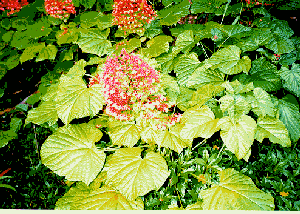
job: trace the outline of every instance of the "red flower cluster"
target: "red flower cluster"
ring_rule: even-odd
[[[126,53],[126,49],[122,49],[121,54],[112,58],[108,58],[103,68],[103,72],[90,79],[89,87],[95,84],[100,84],[102,87],[102,92],[107,105],[105,111],[105,113],[119,120],[134,120],[136,115],[141,116],[142,119],[157,119],[161,120],[157,127],[159,129],[165,129],[167,125],[173,125],[180,120],[181,114],[165,117],[161,117],[162,112],[168,113],[171,104],[167,103],[166,104],[167,98],[162,95],[157,93],[159,89],[156,85],[160,83],[160,77],[158,72],[150,66],[138,56],[136,55]]]
[[[113,24],[119,26],[121,30],[131,29],[134,33],[138,32],[142,32],[144,30],[143,26],[145,23],[149,23],[157,17],[156,11],[152,10],[152,6],[147,4],[147,0],[115,0],[114,2],[112,15],[114,16]]]
[[[22,7],[28,4],[27,0],[1,0],[0,5],[0,10],[4,11],[7,10],[11,10],[7,12],[7,14],[8,16],[21,10]]]
[[[280,56],[279,54],[274,54],[274,55],[276,58],[276,60],[279,60]]]
[[[262,3],[256,0],[253,2],[252,2],[249,0],[245,0],[247,4],[253,4],[258,5],[262,5]],[[273,5],[275,4],[270,4],[264,3],[265,6],[269,5]],[[269,1],[270,1],[271,0],[269,0]]]
[[[48,14],[53,17],[63,19],[63,18],[67,18],[71,13],[74,14],[76,13],[74,5],[72,4],[72,0],[45,0],[45,9]]]

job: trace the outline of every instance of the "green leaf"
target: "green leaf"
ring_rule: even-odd
[[[115,120],[112,123],[112,120],[109,124],[110,128],[109,129],[109,136],[111,137],[112,141],[113,144],[116,145],[120,146],[124,145],[128,147],[132,147],[137,143],[140,138],[140,128],[139,128],[133,123],[128,122],[128,123]]]
[[[283,122],[278,119],[269,117],[264,117],[266,118],[258,118],[257,123],[257,131],[255,136],[255,140],[256,138],[260,143],[265,138],[269,138],[270,141],[274,143],[280,144],[284,147],[289,147],[291,146],[291,142],[289,138],[288,132]]]
[[[282,66],[279,72],[281,79],[282,77],[283,83],[283,87],[297,95],[299,98],[300,96],[300,65],[294,63],[291,68],[290,70],[287,68]]]
[[[25,48],[25,49],[20,58],[20,62],[22,63],[29,60],[34,58],[38,52],[40,52],[44,47],[45,49],[45,43],[36,43],[32,44]]]
[[[78,30],[75,28],[67,28],[66,26],[67,30],[68,31],[62,30],[58,31],[56,34],[57,44],[60,45],[68,43],[74,43],[78,40],[79,34]]]
[[[12,118],[10,124],[10,130],[11,130],[17,133],[21,127],[22,123],[22,119],[18,118]]]
[[[221,28],[223,33],[227,33],[225,34],[229,37],[238,37],[238,38],[244,35],[243,34],[243,33],[251,31],[251,28],[249,27],[247,27],[243,25],[237,24],[239,25],[224,25],[220,26],[223,28]]]
[[[251,103],[252,111],[257,115],[261,117],[266,117],[264,116],[268,115],[272,117],[275,117],[275,107],[273,103],[269,94],[262,89],[260,88],[255,88],[253,91],[253,93],[255,98],[254,100],[252,96],[249,96],[246,98],[249,103]]]
[[[178,77],[178,84],[180,85],[184,85],[190,76],[190,75],[194,73],[196,69],[200,66],[200,62],[198,59],[198,58],[197,54],[192,52],[187,55],[182,55],[184,56],[180,57],[176,64],[174,66],[174,71],[176,74],[177,79]]]
[[[269,28],[252,28],[252,29],[250,32],[249,30],[250,36],[246,38],[240,39],[240,42],[236,44],[243,52],[248,51],[253,51],[259,48],[259,46],[266,45],[272,38],[272,34]]]
[[[86,8],[90,9],[91,8],[92,8],[96,1],[97,0],[80,0],[82,5]]]
[[[227,3],[229,1],[227,0],[194,0],[192,4],[191,5],[191,13],[195,14],[196,13],[215,13],[215,15],[220,15],[219,9],[218,9],[223,3]]]
[[[231,45],[227,47],[220,50],[215,53],[207,60],[207,64],[209,64],[213,69],[218,68],[224,73],[230,75],[239,73],[243,71],[243,72],[248,73],[251,67],[251,60],[246,56],[241,59],[240,58],[241,50],[237,46]]]
[[[5,63],[8,69],[10,70],[18,66],[19,64],[20,55],[16,52],[11,52],[11,56],[9,57]],[[12,54],[15,53],[14,55]]]
[[[7,43],[9,43],[9,42],[12,38],[12,37],[15,32],[16,31],[8,31],[2,35],[2,40]]]
[[[89,88],[88,89],[82,78],[78,77],[73,78],[66,75],[60,77],[60,82],[58,88],[57,96],[55,99],[57,105],[56,106],[57,112],[59,117],[65,124],[69,124],[72,119],[85,117],[86,116],[95,116],[103,107],[104,103],[104,99],[101,90],[100,85],[96,84]]]
[[[159,149],[160,147],[164,147],[169,148],[175,151],[179,154],[183,151],[183,149],[187,147],[191,147],[193,139],[185,139],[180,136],[181,130],[182,130],[184,126],[181,124],[180,124],[176,123],[178,124],[172,126],[168,129],[164,130],[155,130],[154,133],[154,142],[158,145]]]
[[[157,36],[147,42],[147,47],[149,48],[144,48],[143,47],[142,52],[146,57],[153,58],[151,57],[156,57],[165,52],[168,52],[169,48],[169,42],[173,42],[173,38],[169,36],[164,35],[160,35],[158,36]]]
[[[168,74],[161,73],[161,83],[160,83],[164,89],[165,92],[167,93],[166,98],[171,102],[172,102],[176,103],[177,97],[178,97],[180,93],[180,89],[177,83],[176,78],[171,76]]]
[[[31,109],[28,113],[27,117],[25,121],[25,125],[31,122],[35,124],[41,125],[46,122],[48,122],[50,127],[51,126],[58,120],[58,116],[56,108],[56,104],[54,101],[50,100],[48,101],[42,102],[37,108]]]
[[[160,25],[167,25],[169,26],[177,23],[180,19],[180,18],[185,16],[189,14],[189,12],[190,4],[188,0],[183,0],[183,1],[176,5],[166,8],[163,9],[158,12],[158,17],[160,20]]]
[[[95,54],[101,57],[103,55],[108,53],[108,48],[112,47],[111,42],[105,38],[107,38],[109,31],[109,29],[105,30],[107,31],[102,31],[98,29],[81,29],[80,33],[81,35],[80,39],[76,42],[75,43],[79,45],[83,52],[88,53]]]
[[[142,196],[146,194],[152,190],[158,190],[164,183],[170,174],[167,164],[163,157],[157,153],[151,151],[146,154],[144,159],[141,158],[141,148],[123,148],[116,151],[108,162],[107,179],[110,183],[120,191],[124,196],[130,200],[135,200],[138,196]]]
[[[250,178],[244,175],[233,169],[229,168],[218,172],[220,179],[220,183],[217,185],[213,184],[212,187],[206,190],[201,190],[200,193],[203,199],[203,203],[202,206],[204,210],[265,210],[267,211],[274,210],[274,199],[269,193],[265,193],[257,188],[253,182]]]
[[[41,148],[41,159],[43,164],[44,164],[60,176],[66,176],[66,179],[73,181],[82,181],[87,185],[94,180],[104,165],[106,154],[102,151],[98,150],[95,145],[95,142],[99,141],[103,135],[101,131],[90,125],[86,124],[81,124],[77,125],[67,125],[60,128],[47,139]]]
[[[180,121],[181,124],[185,124],[181,131],[180,135],[182,139],[193,139],[199,137],[208,139],[209,138],[216,132],[219,130],[218,123],[219,119],[215,119],[215,115],[214,114],[208,106],[206,106],[198,105],[192,108],[191,108],[184,112]]]
[[[105,15],[98,17],[98,20],[97,25],[99,29],[103,30],[105,29],[113,26],[112,24],[114,17],[113,18],[112,14],[108,14],[106,15]]]
[[[298,106],[290,102],[294,99],[296,98],[290,95],[287,95],[279,101],[279,106],[278,104],[279,111],[279,115],[280,115],[279,119],[283,122],[289,133],[290,139],[294,142],[298,141],[300,137],[300,121],[299,104]]]
[[[16,189],[10,185],[4,184],[0,184],[0,187],[8,188],[13,190],[16,191]]]
[[[89,187],[83,186],[85,185],[79,183],[75,187],[71,187],[69,191],[62,197],[56,202],[55,210],[144,210],[144,205],[142,199],[138,198],[134,201],[130,201],[121,194],[112,188],[107,186],[105,186],[99,189],[93,189]]]
[[[281,81],[279,74],[275,73],[277,72],[277,68],[276,66],[272,64],[263,57],[260,58],[253,61],[252,62],[251,68],[249,72],[251,75],[242,74],[239,76],[235,78],[232,79],[234,79],[238,78],[241,83],[246,84],[252,82],[255,87],[259,87],[266,91],[270,92],[279,90],[282,86]]]
[[[255,130],[257,125],[256,124],[255,120],[249,116],[245,115],[242,115],[236,122],[231,120],[230,117],[226,116],[220,119],[219,122],[218,126],[220,126],[221,130],[220,135],[228,150],[235,154],[238,160],[244,158],[247,162],[249,157],[247,157],[249,152],[251,151],[251,146],[254,140]]]
[[[3,147],[9,143],[9,141],[10,141],[18,136],[17,133],[16,134],[13,130],[9,130],[7,131],[0,131],[0,148]]]
[[[159,21],[160,20],[156,19],[155,20],[154,19],[146,29],[145,34],[144,32],[144,36],[148,38],[152,38],[162,33],[163,32],[162,29],[161,24],[160,26]]]
[[[273,34],[273,36],[270,40],[265,46],[266,47],[278,54],[289,53],[295,49],[294,45],[293,44],[292,40],[289,39],[285,37],[275,34]]]
[[[127,53],[131,53],[133,51],[137,48],[141,47],[141,43],[140,39],[134,38],[130,39],[129,41],[125,40],[120,41],[120,42],[124,42],[126,44],[119,45],[117,46],[118,42],[117,44],[113,46],[114,54],[116,54],[118,56],[120,55],[123,48],[125,48],[125,49]]]
[[[47,47],[43,47],[40,51],[38,57],[36,58],[36,62],[42,61],[48,59],[54,60],[56,56],[58,50],[57,49],[55,45],[53,45],[49,44]]]
[[[178,35],[178,36],[175,43],[175,47],[172,51],[176,52],[174,53],[179,53],[181,50],[183,53],[187,53],[189,50],[189,49],[193,48],[195,44],[193,32],[192,30],[187,30]]]
[[[83,13],[80,16],[80,27],[85,28],[89,28],[94,26],[97,25],[98,19],[99,17],[103,16],[103,13],[94,11],[87,11]]]

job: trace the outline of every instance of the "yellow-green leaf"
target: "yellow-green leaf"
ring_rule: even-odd
[[[147,47],[149,48],[144,48],[143,47],[142,52],[145,56],[150,58],[159,56],[161,54],[168,51],[169,49],[169,42],[173,42],[173,38],[169,36],[164,35],[160,35],[153,38],[147,42]]]
[[[81,118],[87,116],[94,116],[102,109],[104,104],[105,104],[103,96],[101,92],[100,85],[96,84],[89,88],[88,89],[81,77],[75,77],[73,78],[66,75],[61,75],[60,81],[56,98],[57,106],[56,106],[59,118],[66,124],[69,124],[70,121],[75,118]]]
[[[105,186],[99,189],[90,188],[85,186],[84,184],[78,183],[75,187],[71,187],[71,189],[62,197],[56,202],[55,210],[144,210],[144,205],[142,199],[138,198],[134,201],[130,201],[121,194],[112,188],[107,186]]]
[[[103,134],[96,128],[87,124],[81,124],[79,125],[67,125],[60,128],[49,137],[41,147],[41,155],[42,163],[61,176],[66,176],[66,179],[73,181],[82,181],[88,185],[88,184],[94,180],[102,168],[106,157],[104,151],[101,151],[96,148],[95,143],[100,140]]]
[[[57,110],[56,109],[56,105],[54,101],[45,101],[36,108],[32,109],[28,112],[28,115],[25,121],[25,124],[27,124],[31,122],[35,124],[41,125],[46,122],[48,122],[50,127],[51,126],[58,120]]]
[[[167,164],[163,157],[157,153],[153,152],[148,152],[143,160],[141,157],[141,148],[123,148],[125,149],[120,149],[113,154],[112,158],[108,161],[107,180],[130,200],[135,200],[138,196],[142,196],[146,194],[152,190],[158,190],[163,184],[170,174]]]
[[[181,119],[180,123],[184,124],[184,126],[181,131],[180,134],[181,138],[186,139],[193,139],[198,137],[205,138],[210,138],[213,134],[219,130],[218,121],[219,121],[218,117],[216,120],[214,114],[208,106],[204,105],[205,106],[197,105],[190,109],[185,112],[184,113],[182,118]]]
[[[192,145],[192,143],[193,139],[185,139],[181,138],[180,134],[182,129],[184,126],[181,124],[177,123],[176,125],[172,126],[168,129],[164,130],[156,130],[155,133],[154,137],[155,139],[155,143],[160,147],[164,147],[169,148],[177,152],[177,153],[181,153],[182,152],[184,148],[193,146]]]
[[[111,137],[112,141],[113,144],[116,145],[120,146],[124,145],[128,147],[132,147],[137,143],[140,138],[140,128],[135,125],[134,123],[117,121],[114,122],[110,121],[109,124],[110,129],[109,130],[109,136]]]
[[[212,187],[206,190],[202,190],[200,193],[203,199],[203,203],[202,206],[204,210],[262,210],[269,211],[274,210],[274,198],[268,193],[266,193],[258,189],[250,178],[244,175],[233,169],[229,168],[218,172],[220,177],[220,183],[217,185],[213,184]]]
[[[264,138],[269,138],[271,142],[280,144],[284,147],[290,147],[291,145],[291,141],[289,137],[288,131],[283,122],[276,118],[266,117],[264,118],[258,118],[257,125],[257,131],[255,137],[259,142],[262,142]]]
[[[228,150],[232,152],[236,155],[238,159],[244,158],[247,162],[248,159],[246,157],[249,151],[254,140],[255,131],[257,126],[255,120],[249,116],[245,115],[243,115],[237,120],[238,121],[234,124],[228,116],[221,118],[218,125],[220,125],[221,129],[220,135]]]

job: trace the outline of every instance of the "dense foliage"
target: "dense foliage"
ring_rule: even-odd
[[[270,12],[273,6],[295,8],[300,6],[294,2],[284,3],[280,1],[180,0],[147,1],[143,0],[112,1],[82,0],[50,0],[22,1],[15,0],[1,2],[0,43],[1,54],[0,73],[1,82],[6,80],[14,72],[28,70],[39,78],[38,91],[25,99],[12,109],[1,111],[2,119],[0,138],[1,153],[4,158],[0,187],[6,187],[6,194],[12,198],[4,202],[3,208],[82,209],[190,209],[291,210],[300,210],[299,198],[300,150],[299,146],[300,128],[299,98],[300,94],[299,39],[286,21],[275,18]],[[19,162],[12,159],[10,153],[19,159],[26,159],[24,169],[16,169]],[[4,98],[6,83],[0,91],[0,96]],[[33,177],[32,182],[23,181]],[[15,176],[4,176],[7,172]],[[22,196],[22,200],[18,201],[18,194]]]

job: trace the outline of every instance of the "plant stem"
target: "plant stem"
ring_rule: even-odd
[[[228,0],[228,3],[226,5],[225,11],[224,11],[222,19],[221,24],[222,25],[223,20],[227,10],[228,6],[231,1],[232,0]]]
[[[205,141],[205,144],[207,139],[205,139],[202,141],[193,148],[191,149],[193,150],[199,146]]]
[[[223,143],[223,145],[221,149],[218,154],[216,159],[218,159],[225,146],[225,143]]]
[[[183,208],[183,207],[180,197],[179,193],[176,187],[175,189],[176,191],[178,196],[181,207]]]

